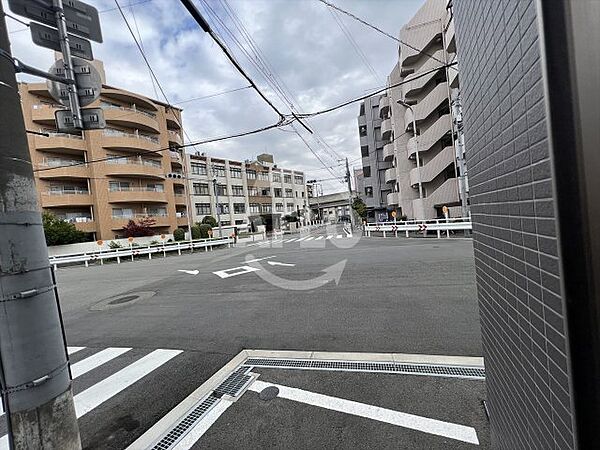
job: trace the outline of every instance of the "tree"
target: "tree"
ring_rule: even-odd
[[[133,220],[129,220],[128,224],[122,228],[125,237],[134,237],[153,236],[154,232],[151,227],[156,223],[155,219],[148,217],[140,218],[137,223]]]
[[[177,241],[183,241],[185,238],[185,232],[182,228],[178,228],[173,232],[174,240]]]
[[[300,220],[297,216],[295,212],[294,213],[287,215],[283,217],[283,220],[289,223],[292,223],[297,222]]]
[[[205,216],[202,220],[201,222],[202,224],[206,224],[214,228],[218,226],[217,220],[214,217],[210,216]]]
[[[210,236],[209,231],[213,229],[212,228],[210,225],[206,224],[200,224],[198,225],[199,231],[199,237],[203,239],[209,238]]]
[[[57,217],[53,214],[49,212],[42,212],[42,220],[47,246],[71,244],[88,241],[90,237],[85,233],[76,229],[75,225]]]
[[[352,210],[353,208],[362,220],[366,219],[367,215],[367,207],[363,200],[359,197],[355,197],[352,204]]]

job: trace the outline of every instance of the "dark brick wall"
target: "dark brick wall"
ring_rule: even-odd
[[[454,4],[470,190],[474,225],[474,249],[488,392],[488,403],[494,447],[513,450],[523,448],[574,448],[573,426],[566,337],[555,222],[555,208],[541,61],[535,0],[455,0]]]

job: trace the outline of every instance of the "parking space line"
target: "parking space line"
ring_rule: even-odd
[[[479,445],[476,430],[472,427],[461,425],[397,411],[353,401],[312,392],[304,390],[257,380],[247,389],[258,393],[269,386],[273,386],[279,389],[278,397],[327,409],[391,424],[468,443]]]

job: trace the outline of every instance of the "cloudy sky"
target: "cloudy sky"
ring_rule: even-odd
[[[247,41],[249,36],[294,105],[302,112],[313,112],[365,94],[382,85],[397,60],[397,43],[345,15],[335,12],[317,0],[193,0],[212,27],[232,51],[240,63],[270,100],[286,115],[291,111],[252,62],[256,58]],[[198,27],[178,0],[118,0],[136,36],[141,38],[146,55],[170,103],[181,103],[186,140],[197,141],[254,129],[275,123],[278,117],[252,89],[245,89],[208,98],[196,99],[247,86],[247,82],[235,70],[212,39]],[[86,0],[100,11],[104,42],[93,46],[95,57],[104,61],[108,84],[165,100],[152,81],[148,70],[113,0]],[[216,156],[242,160],[250,159],[263,152],[273,153],[279,166],[305,170],[308,177],[323,180],[324,192],[335,192],[344,188],[311,152],[289,126],[258,134],[190,148]],[[356,118],[359,107],[358,103],[313,119],[308,124],[319,133],[311,136],[301,127],[295,126],[336,176],[342,176],[345,171],[336,158],[348,156],[353,166],[361,165]],[[329,0],[395,36],[422,4],[422,0]],[[13,55],[36,67],[47,68],[53,63],[53,52],[33,45],[26,27],[7,18]],[[240,45],[252,56],[252,61],[240,50]],[[6,0],[2,0],[7,12]]]

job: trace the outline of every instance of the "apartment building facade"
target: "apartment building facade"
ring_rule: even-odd
[[[383,149],[384,145],[384,137],[387,137],[386,131],[382,128],[382,121],[380,115],[380,95],[368,98],[360,104],[360,110],[358,118],[358,125],[361,155],[362,159],[362,176],[360,190],[356,187],[357,191],[367,206],[367,219],[371,221],[386,219],[387,215],[387,197],[392,188],[386,183],[385,176],[387,170],[392,167],[392,163],[384,159]]]
[[[259,218],[268,216],[278,218],[288,215],[295,214],[307,219],[309,191],[303,171],[279,168],[274,162],[272,155],[266,154],[259,155],[256,160],[237,161],[213,157],[202,154],[192,154],[187,156],[188,189],[190,193],[194,222],[199,222],[206,216],[219,217],[222,226],[236,225],[240,226],[259,222]]]
[[[78,229],[91,234],[93,238],[107,240],[123,236],[123,227],[130,221],[149,216],[154,222],[152,227],[157,235],[171,233],[178,227],[187,228],[187,213],[184,180],[168,178],[169,173],[182,171],[185,155],[175,150],[182,143],[181,110],[138,94],[104,84],[99,99],[89,106],[103,108],[107,126],[103,130],[84,131],[77,135],[56,133],[55,112],[62,107],[51,98],[45,83],[20,83],[19,88],[26,128],[42,134],[28,134],[28,141],[41,209],[75,224]],[[96,65],[103,71],[101,62],[95,61]]]
[[[461,175],[457,158],[464,160],[464,154],[457,155],[452,114],[452,98],[458,94],[458,70],[456,66],[444,69],[443,65],[456,60],[456,46],[453,21],[447,9],[448,0],[427,0],[414,16],[400,31],[399,60],[389,75],[387,92],[379,97],[379,118],[381,122],[382,158],[388,165],[383,178],[386,195],[385,201],[388,211],[394,210],[410,218],[425,219],[440,217],[444,206],[449,209],[450,216],[462,215],[458,180]],[[413,128],[413,120],[416,125],[416,138]]]

